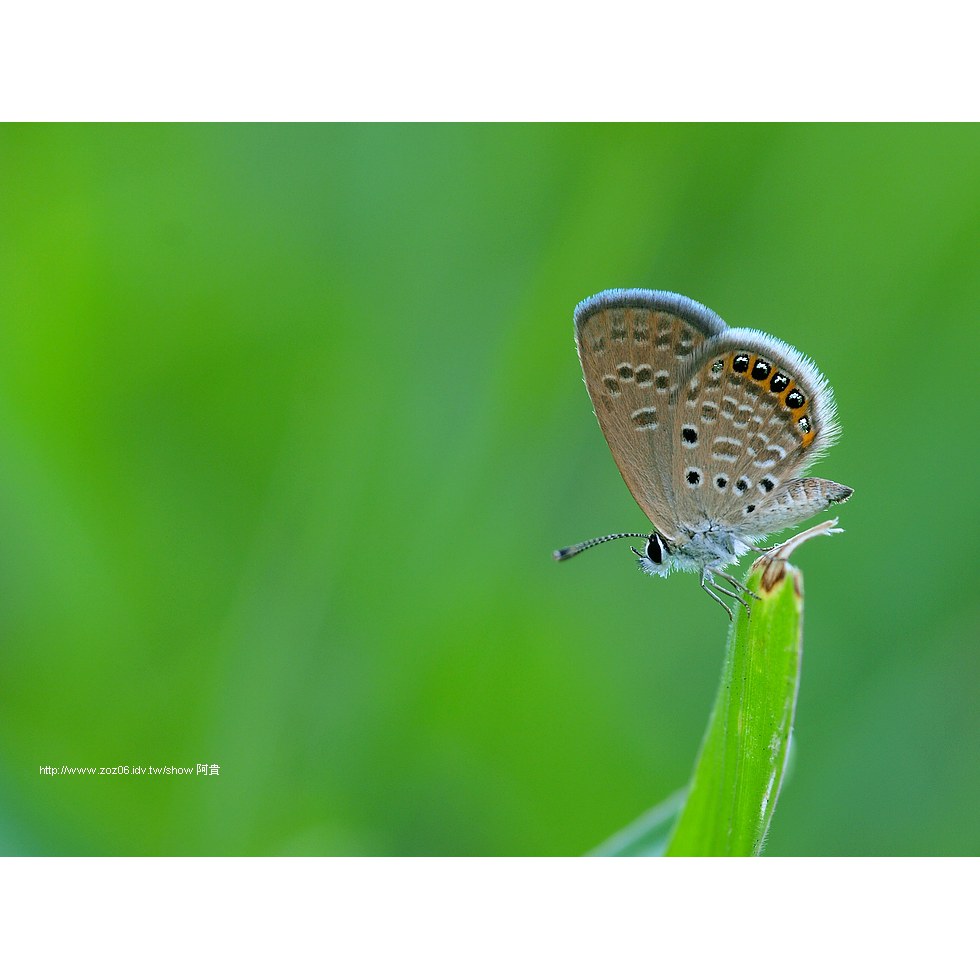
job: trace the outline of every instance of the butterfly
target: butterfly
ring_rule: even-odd
[[[609,289],[584,300],[574,309],[575,337],[586,384],[598,421],[623,479],[653,526],[652,532],[626,532],[602,536],[555,552],[555,560],[565,560],[595,545],[625,537],[646,537],[643,552],[633,548],[643,573],[664,576],[675,570],[697,572],[703,590],[733,615],[720,593],[750,608],[740,593],[759,598],[724,569],[766,538],[849,498],[853,489],[838,483],[802,475],[833,444],[840,432],[832,390],[813,362],[788,344],[759,330],[730,327],[715,311],[678,293],[640,289]]]

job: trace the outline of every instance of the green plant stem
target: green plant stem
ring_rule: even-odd
[[[666,855],[707,856],[743,856],[760,854],[768,830],[784,774],[792,730],[799,680],[802,645],[803,584],[801,571],[780,560],[767,569],[754,569],[746,584],[761,597],[752,603],[751,618],[741,607],[731,629],[719,690],[690,786],[688,799],[668,843]]]

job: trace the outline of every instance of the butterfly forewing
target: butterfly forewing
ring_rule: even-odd
[[[705,307],[677,294],[644,290],[611,290],[581,302],[575,311],[576,341],[586,383],[599,422],[625,483],[654,526],[669,536],[677,532],[675,492],[672,482],[672,459],[676,453],[673,421],[674,399],[706,341],[727,329],[723,320]]]
[[[702,346],[672,397],[674,454],[671,480],[676,489],[675,509],[680,526],[693,527],[708,522],[756,537],[801,520],[800,506],[812,499],[815,506],[820,495],[814,488],[804,501],[799,484],[829,483],[796,479],[837,435],[832,393],[814,364],[788,345],[759,331],[731,328]]]

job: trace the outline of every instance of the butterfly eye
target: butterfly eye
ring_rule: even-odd
[[[661,564],[663,560],[663,548],[658,534],[651,534],[648,539],[645,550],[646,556],[649,560],[655,564]]]

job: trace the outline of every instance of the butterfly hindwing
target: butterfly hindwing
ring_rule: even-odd
[[[674,450],[671,481],[676,490],[675,510],[680,526],[693,527],[712,522],[753,538],[792,525],[834,501],[815,506],[823,496],[812,487],[807,495],[799,485],[830,482],[797,480],[819,453],[830,445],[838,433],[832,391],[811,361],[785,343],[756,330],[728,329],[702,345],[672,397]]]

